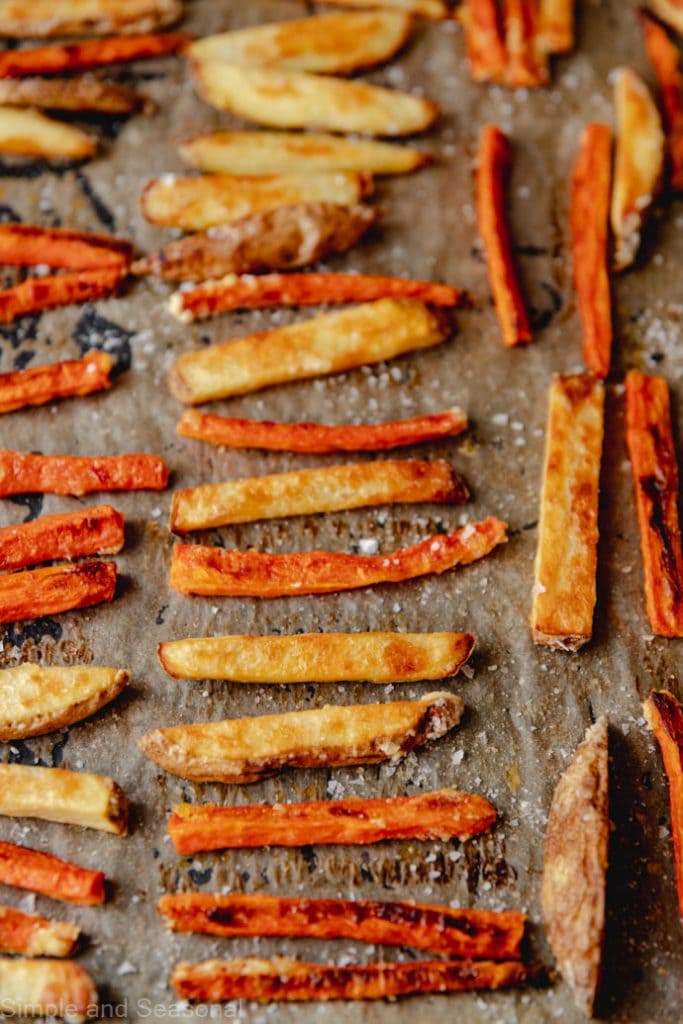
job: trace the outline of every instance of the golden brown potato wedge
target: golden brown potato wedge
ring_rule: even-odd
[[[128,808],[125,795],[116,782],[105,776],[56,768],[10,764],[0,764],[0,815],[15,817],[29,817],[87,827],[122,835],[127,833]]]
[[[82,130],[66,123],[50,118],[35,110],[8,106],[0,106],[0,153],[59,161],[69,161],[82,160],[92,157],[96,151],[96,141]]]
[[[678,32],[683,34],[683,0],[652,0],[650,5],[656,14],[665,22]]]
[[[18,666],[0,671],[0,741],[4,742],[44,734],[66,727],[91,715],[116,698],[129,681],[129,673],[121,670],[91,666],[73,667],[44,667],[40,665],[26,663]]]
[[[463,710],[463,702],[450,692],[431,693],[416,701],[344,706],[328,706],[318,709],[153,730],[140,738],[139,747],[149,759],[171,773],[190,780],[247,783],[269,776],[286,767],[327,767],[398,760],[415,748],[443,736],[459,723]]]
[[[455,675],[473,652],[475,637],[466,633],[357,633],[300,634],[289,636],[252,636],[246,635],[178,640],[159,644],[158,655],[164,670],[174,678],[226,680],[243,683],[287,683],[365,681],[383,683],[440,679]]]
[[[37,1016],[62,1017],[67,1024],[83,1024],[97,1015],[98,996],[92,978],[80,964],[70,961],[47,959],[12,958],[0,957],[0,1012],[11,1014]]]
[[[154,108],[154,104],[135,90],[125,86],[103,81],[88,75],[69,78],[55,78],[29,77],[0,79],[0,104],[19,107],[39,107],[52,110],[96,112],[112,115],[133,113],[143,109],[150,113]]]
[[[447,0],[317,0],[322,4],[355,9],[382,8],[390,10],[398,10],[436,20],[442,20],[449,17],[449,5]]]
[[[182,16],[182,0],[0,0],[0,35],[14,38],[55,37],[74,35],[93,35],[149,32],[176,22]]]
[[[52,921],[32,914],[28,914],[5,905],[0,905],[0,952],[5,953],[20,954],[30,957],[46,956],[55,957],[67,957],[73,955],[80,933],[78,927],[68,922]]]
[[[350,132],[374,136],[404,136],[426,131],[438,117],[439,109],[435,103],[409,94],[368,84],[360,81],[352,81],[275,68],[234,66],[212,62],[197,62],[194,69],[199,90],[206,102],[220,110],[225,110],[258,124],[281,129],[314,128],[343,133]]]
[[[665,148],[665,138],[659,112],[649,89],[640,77],[631,68],[622,68],[617,73],[614,92],[617,121],[617,133],[611,209],[611,223],[615,241],[614,265],[617,270],[623,270],[634,262],[640,245],[642,229],[662,185]]]

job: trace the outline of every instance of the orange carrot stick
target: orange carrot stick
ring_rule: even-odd
[[[146,34],[105,38],[59,45],[48,45],[21,50],[5,51],[0,54],[0,77],[18,77],[84,70],[99,66],[144,59],[148,59],[175,53],[185,46],[190,37],[180,34],[151,34]]]
[[[484,521],[469,524],[452,534],[432,536],[417,544],[386,555],[360,556],[323,551],[275,555],[250,550],[245,552],[200,545],[177,544],[173,550],[170,577],[171,587],[180,593],[209,596],[249,596],[266,598],[341,591],[390,582],[400,582],[427,574],[441,573],[458,565],[466,565],[487,555],[499,544],[506,542],[507,524],[491,517]]]
[[[4,953],[19,954],[31,957],[41,956],[66,957],[73,955],[79,936],[79,928],[67,922],[53,921],[6,906],[0,904],[0,952]]]
[[[453,409],[437,414],[378,424],[346,425],[327,425],[315,423],[288,423],[231,418],[192,409],[185,412],[177,426],[177,433],[181,436],[234,448],[256,448],[265,450],[310,453],[324,453],[366,451],[384,451],[458,435],[468,428],[467,417],[460,409]]]
[[[126,268],[132,259],[132,245],[124,240],[98,233],[59,228],[47,228],[35,225],[9,223],[0,225],[0,264],[23,266],[44,265],[49,267],[77,270],[92,270],[104,268]]]
[[[0,840],[0,883],[42,894],[58,900],[85,905],[97,905],[105,902],[105,874],[101,871],[93,871],[60,859],[50,854]]]
[[[683,191],[683,75],[680,68],[680,50],[665,28],[644,9],[640,9],[639,14],[647,51],[656,74],[660,89],[662,105],[666,127],[670,167],[670,180],[672,189],[677,192]]]
[[[115,563],[90,561],[73,565],[65,564],[0,575],[0,623],[23,621],[112,601],[115,593],[117,570]]]
[[[56,559],[66,559],[95,554],[116,554],[122,549],[124,542],[124,521],[120,513],[110,506],[104,505],[73,513],[44,516],[33,521],[0,529],[0,570],[14,570]]]
[[[314,844],[366,845],[392,839],[466,839],[490,830],[496,819],[496,810],[482,797],[445,789],[408,797],[386,798],[349,798],[345,800],[234,806],[180,804],[175,807],[168,823],[168,831],[177,852],[184,855],[227,848],[247,848],[269,846],[293,847]]]
[[[490,283],[502,330],[504,344],[509,347],[532,341],[531,331],[514,264],[512,240],[505,210],[507,179],[511,157],[510,145],[506,136],[495,125],[487,125],[483,130],[480,142],[477,177],[477,201],[479,230],[484,243],[488,263]]]
[[[683,708],[675,696],[669,691],[652,691],[643,706],[644,715],[658,742],[669,783],[671,826],[674,850],[679,912],[683,922]]]
[[[628,374],[626,382],[627,417],[627,441],[632,465],[644,568],[647,612],[654,634],[667,637],[683,637],[683,559],[678,511],[678,471],[673,439],[668,388],[664,378],[646,375],[634,370]]]
[[[76,272],[69,272],[58,276],[30,277],[21,283],[0,291],[0,323],[10,323],[21,317],[56,307],[87,302],[114,293],[124,278],[125,274],[121,267],[107,267]]]
[[[507,65],[507,55],[503,35],[497,0],[465,0],[458,9],[457,16],[465,29],[467,53],[471,76],[474,81],[486,81],[503,82]]]
[[[80,496],[94,492],[113,491],[162,490],[167,486],[169,477],[168,468],[159,456],[139,453],[110,456],[83,457],[63,455],[40,455],[0,449],[0,497],[28,493],[51,493],[65,495]]]
[[[111,387],[110,373],[112,366],[112,359],[107,353],[94,350],[86,355],[83,359],[63,361],[43,366],[32,367],[21,370],[0,374],[0,414],[16,411],[27,406],[38,406],[58,399],[88,395]]]
[[[548,79],[548,70],[547,55],[543,54],[537,44],[538,32],[538,13],[537,0],[504,0],[504,26],[507,61],[505,76],[506,85],[520,87],[535,87],[545,84]]]
[[[586,367],[603,379],[609,375],[613,332],[611,292],[608,265],[608,231],[612,173],[611,132],[607,126],[593,123],[586,126],[581,142],[580,151],[573,170],[571,196],[571,220],[574,282],[583,329],[583,354]]]

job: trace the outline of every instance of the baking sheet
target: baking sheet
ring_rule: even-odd
[[[442,121],[427,141],[438,157],[435,166],[408,178],[379,182],[376,201],[386,209],[381,233],[328,267],[441,279],[469,289],[481,300],[475,310],[458,313],[455,337],[435,350],[325,380],[280,387],[215,406],[220,411],[256,417],[352,422],[387,419],[461,405],[474,424],[467,437],[414,451],[451,459],[473,487],[469,508],[393,508],[240,526],[218,532],[224,544],[282,552],[321,547],[355,552],[363,537],[387,551],[472,517],[499,514],[512,525],[509,546],[472,567],[431,579],[343,594],[268,601],[187,599],[168,589],[170,493],[113,496],[128,522],[120,596],[109,606],[5,628],[0,664],[93,662],[131,668],[132,688],[115,706],[66,732],[2,747],[2,759],[111,773],[133,802],[132,835],[126,839],[30,821],[0,822],[0,835],[105,870],[114,882],[113,900],[104,908],[73,908],[3,889],[6,902],[77,921],[89,938],[81,961],[93,972],[109,1014],[120,1019],[206,1019],[206,1013],[176,1002],[167,982],[170,968],[179,959],[280,952],[328,962],[376,959],[381,951],[348,942],[230,941],[168,935],[155,917],[154,904],[162,892],[189,889],[422,900],[529,912],[532,953],[551,962],[538,922],[543,830],[553,786],[589,722],[604,712],[612,723],[614,834],[604,1011],[609,1020],[678,1022],[683,995],[682,940],[676,912],[665,784],[654,742],[643,726],[639,702],[653,685],[679,690],[680,643],[651,638],[644,608],[638,540],[624,440],[622,373],[631,366],[665,374],[672,387],[680,441],[683,387],[680,269],[683,247],[683,206],[675,204],[654,224],[644,265],[617,282],[618,370],[610,389],[602,493],[599,602],[594,643],[578,657],[533,648],[528,623],[548,386],[553,372],[580,370],[580,335],[568,264],[567,182],[581,127],[587,120],[613,121],[608,73],[627,62],[650,77],[630,2],[581,3],[579,52],[555,63],[552,87],[536,94],[475,86],[468,79],[460,30],[454,25],[423,25],[401,58],[370,77],[380,83],[421,90],[444,105]],[[480,636],[471,679],[461,675],[452,685],[466,699],[467,715],[457,732],[395,766],[290,772],[251,787],[195,786],[160,772],[137,751],[136,737],[153,726],[346,703],[420,696],[430,684],[378,688],[370,685],[250,686],[167,680],[155,658],[158,641],[192,635],[374,629],[475,631]],[[125,297],[43,315],[0,330],[1,370],[75,356],[95,345],[113,352],[121,373],[109,394],[2,417],[2,445],[19,449],[94,454],[147,449],[167,457],[180,487],[337,460],[215,449],[174,436],[180,407],[164,386],[168,367],[179,352],[313,314],[313,310],[234,314],[188,328],[167,313],[168,285],[150,280],[135,285]],[[166,815],[179,799],[253,802],[402,794],[449,785],[488,796],[502,815],[493,834],[465,843],[388,843],[368,848],[237,851],[179,859],[165,836]],[[182,169],[174,144],[195,132],[236,123],[198,101],[181,61],[141,64],[134,78],[159,104],[159,113],[113,126],[101,157],[77,170],[23,176],[5,166],[0,182],[0,218],[117,231],[145,251],[172,236],[143,222],[136,198],[148,177]],[[524,283],[538,331],[533,345],[525,351],[504,351],[488,292],[473,206],[472,164],[479,128],[491,120],[512,133],[516,146],[510,205]],[[579,1021],[566,987],[545,990],[422,998],[394,1004],[214,1007],[214,1020],[399,1022],[450,1015],[465,1022]],[[310,6],[291,0],[193,0],[186,25],[197,34],[298,15]],[[50,497],[0,502],[0,524],[95,502]]]

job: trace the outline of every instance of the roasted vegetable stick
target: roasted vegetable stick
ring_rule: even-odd
[[[493,517],[479,523],[471,523],[452,534],[432,536],[417,544],[386,555],[362,556],[322,551],[275,555],[250,550],[245,552],[198,545],[177,544],[173,550],[170,577],[171,587],[181,593],[208,596],[247,596],[267,598],[305,594],[336,592],[391,582],[395,583],[429,574],[440,573],[459,565],[466,565],[487,555],[498,545],[507,541],[506,524]]]
[[[0,291],[0,323],[10,323],[21,317],[41,312],[53,308],[90,301],[115,293],[125,276],[125,271],[119,267],[104,267],[95,269],[69,272],[57,276],[39,277],[30,277],[19,284]]]
[[[0,570],[7,571],[58,559],[72,558],[95,554],[116,554],[122,549],[124,542],[124,528],[123,517],[113,507],[104,505],[77,512],[44,516],[28,522],[0,529]]]
[[[371,179],[366,175],[350,171],[299,175],[276,175],[256,177],[241,177],[228,175],[168,176],[150,181],[143,190],[141,201],[142,212],[147,220],[156,224],[180,228],[187,231],[201,231],[215,226],[229,224],[260,211],[307,201],[331,202],[343,205],[353,204],[372,191]]]
[[[171,24],[182,16],[182,0],[31,0],[30,4],[22,0],[0,0],[0,35],[16,38],[47,37],[77,35],[105,35],[111,33],[146,33]]]
[[[610,369],[613,329],[611,289],[609,275],[608,235],[612,175],[611,132],[607,126],[599,124],[588,124],[584,130],[578,156],[573,169],[571,193],[571,221],[574,282],[583,330],[583,357],[587,368],[601,378],[607,377]]]
[[[483,241],[487,260],[490,284],[501,327],[504,345],[510,347],[529,342],[533,339],[514,263],[512,239],[506,213],[506,187],[511,157],[510,145],[506,136],[495,125],[487,125],[483,130],[480,141],[477,176],[477,204],[479,231]]]
[[[126,796],[116,782],[105,776],[56,768],[10,764],[0,764],[0,815],[16,817],[28,817],[91,828],[120,835],[127,834],[128,810]]]
[[[545,462],[531,623],[535,642],[558,650],[576,651],[588,642],[592,635],[596,590],[599,484],[604,428],[604,385],[590,374],[555,378],[551,387]]]
[[[352,171],[383,175],[403,174],[413,172],[431,161],[430,154],[401,145],[373,140],[351,140],[328,134],[255,131],[230,132],[218,131],[195,137],[181,144],[179,150],[183,159],[191,165],[204,172],[244,175],[304,173],[338,171]]]
[[[258,937],[346,938],[374,944],[406,946],[458,958],[505,960],[520,959],[525,920],[522,913],[453,909],[437,905],[367,900],[284,898],[262,895],[224,895],[204,893],[183,893],[161,897],[157,905],[157,912],[167,919],[167,925],[175,932],[198,932],[227,938]]]
[[[189,39],[184,35],[167,33],[107,38],[62,44],[49,45],[21,50],[6,50],[0,54],[0,78],[82,71],[100,66],[151,58],[172,54],[183,48]]]
[[[549,77],[547,55],[538,44],[538,0],[504,0],[504,30],[506,54],[507,58],[504,80],[508,85],[516,87],[534,88],[547,83]]]
[[[658,110],[648,88],[641,78],[630,68],[620,68],[615,78],[614,92],[617,121],[617,135],[611,209],[611,223],[615,241],[614,265],[617,270],[623,270],[633,263],[639,250],[644,224],[662,185],[664,163],[665,139]]]
[[[98,996],[92,978],[81,965],[73,961],[0,957],[0,1011],[25,1017],[27,1013],[41,1016],[62,1017],[67,1024],[83,1024],[97,1015]]]
[[[678,46],[670,37],[668,32],[642,8],[639,13],[647,50],[658,80],[666,130],[670,181],[672,189],[677,192],[683,191],[683,76],[680,65],[680,52]]]
[[[7,106],[0,106],[0,153],[58,161],[76,161],[88,159],[95,154],[97,147],[95,139],[77,127],[48,117],[38,111]]]
[[[112,367],[112,359],[107,353],[93,350],[82,359],[64,361],[0,374],[0,414],[12,412],[28,406],[39,406],[60,399],[85,396],[103,390],[107,390],[111,385],[110,374]]]
[[[655,13],[665,22],[678,32],[683,34],[683,0],[652,0],[651,6]]]
[[[683,709],[678,699],[670,691],[652,691],[643,705],[643,713],[658,742],[669,784],[671,827],[673,841],[679,913],[683,922]]]
[[[169,385],[173,394],[182,401],[193,404],[255,391],[270,385],[346,371],[362,365],[390,359],[414,350],[433,347],[446,339],[450,326],[444,315],[413,299],[384,299],[346,310],[321,315],[304,322],[220,344],[181,356],[172,367],[169,376]]]
[[[549,814],[545,843],[541,899],[543,919],[550,944],[563,977],[572,990],[577,1005],[586,1017],[592,1017],[601,972],[605,924],[605,906],[609,832],[608,731],[606,718],[601,718],[589,730],[555,789]]]
[[[63,455],[43,455],[5,450],[0,450],[0,497],[29,493],[51,493],[65,495],[80,496],[99,491],[163,490],[167,486],[169,474],[166,464],[158,456],[140,453],[111,456],[84,457]]]
[[[462,504],[468,500],[469,495],[465,484],[448,463],[411,460],[388,460],[383,461],[356,463],[249,478],[177,491],[173,496],[170,521],[170,530],[179,534],[238,523],[300,515],[307,515],[388,504],[429,502]]]
[[[114,599],[117,576],[116,563],[91,561],[74,564],[64,564],[0,575],[0,623],[17,622],[110,602]]]
[[[24,663],[18,666],[0,671],[0,738],[3,742],[41,735],[67,727],[95,713],[118,696],[129,681],[129,672],[120,670],[90,666],[77,667],[45,667],[35,664]]]
[[[127,86],[98,80],[90,75],[70,78],[52,78],[32,77],[0,79],[0,103],[16,107],[40,107],[51,110],[75,112],[93,112],[110,115],[119,115],[133,113],[143,109],[147,112],[153,111],[154,106],[151,100]]]
[[[575,48],[575,0],[539,0],[538,9],[537,31],[538,35],[537,45],[545,54],[566,53]]]
[[[632,370],[626,379],[627,422],[627,441],[633,473],[645,580],[646,607],[652,630],[657,635],[668,637],[683,637],[683,559],[678,508],[678,470],[673,437],[668,387],[664,378],[646,375]]]
[[[459,697],[447,692],[435,692],[414,701],[344,706],[327,705],[323,708],[154,730],[142,736],[138,743],[145,756],[171,773],[189,780],[222,782],[238,784],[254,782],[290,767],[329,767],[368,763],[396,762],[416,748],[442,737],[458,725],[463,712],[463,704]]]
[[[261,211],[228,225],[217,227],[173,242],[158,252],[135,262],[131,268],[134,274],[151,274],[173,281],[198,281],[221,277],[228,273],[255,273],[261,271],[298,268],[324,259],[330,255],[347,250],[357,243],[379,217],[378,210],[362,204],[341,205],[333,203],[303,203]]]
[[[132,247],[129,242],[106,235],[69,229],[51,228],[35,225],[7,223],[0,225],[0,264],[24,266],[43,265],[53,268],[84,270],[119,267],[126,268],[130,262]]]
[[[497,0],[464,0],[458,8],[456,16],[465,29],[468,60],[472,79],[476,81],[486,81],[503,82],[507,67],[507,54]]]
[[[323,4],[355,9],[368,8],[382,8],[405,11],[417,15],[435,20],[442,20],[449,17],[449,6],[447,0],[318,0]]]
[[[179,963],[174,970],[171,979],[179,998],[218,1001],[244,999],[265,1001],[308,1001],[390,999],[413,994],[494,989],[525,984],[529,972],[519,961],[501,962],[464,960],[388,963],[342,966],[307,963],[283,957],[277,957],[270,960],[251,958],[230,961],[212,960],[197,964]]]
[[[44,918],[23,912],[4,905],[0,905],[0,953],[20,954],[30,957],[48,956],[53,957],[68,957],[73,954],[80,934],[77,926],[67,922],[50,921]]]
[[[99,905],[105,902],[105,876],[103,871],[93,871],[60,859],[50,854],[0,840],[0,883],[35,892],[57,900],[84,905]]]
[[[287,423],[230,418],[193,409],[186,410],[177,426],[177,432],[180,436],[234,448],[257,448],[266,450],[308,453],[324,453],[366,451],[383,451],[459,435],[468,428],[467,415],[456,407],[446,412],[377,424],[333,425],[314,423]]]
[[[290,636],[232,636],[178,640],[159,644],[159,659],[166,672],[175,678],[192,679],[217,679],[248,683],[285,683],[357,681],[382,682],[432,680],[456,675],[474,650],[475,636],[467,633],[441,633],[409,634],[368,632],[358,633],[299,634]]]
[[[439,113],[439,107],[430,100],[356,80],[351,81],[301,72],[262,67],[243,67],[202,61],[194,66],[199,90],[206,102],[218,109],[225,110],[258,124],[279,129],[314,128],[341,133],[353,132],[363,135],[397,137],[426,131],[435,121]]]
[[[327,74],[345,74],[380,64],[388,60],[404,46],[412,32],[412,18],[403,12],[335,13],[260,25],[200,38],[187,48],[191,60],[223,62],[232,65],[262,65]]]
[[[365,845],[393,839],[467,839],[490,830],[496,819],[496,810],[482,797],[446,789],[407,797],[363,799],[350,798],[339,801],[328,801],[230,806],[180,804],[175,807],[168,823],[168,831],[177,852],[185,855],[226,848],[246,848],[272,846],[292,847],[313,844]]]
[[[176,317],[186,323],[236,309],[349,303],[374,301],[384,297],[413,298],[435,306],[456,307],[463,301],[463,292],[446,285],[432,282],[357,274],[331,273],[309,273],[305,274],[277,274],[236,276],[231,274],[219,280],[209,281],[189,289],[181,289],[170,298],[169,308]]]

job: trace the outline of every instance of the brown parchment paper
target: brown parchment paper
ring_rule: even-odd
[[[674,391],[679,440],[683,394],[681,274],[683,207],[675,202],[654,223],[641,266],[617,282],[618,349],[609,400],[602,494],[599,603],[593,644],[577,657],[533,648],[528,623],[548,386],[553,372],[580,370],[580,330],[569,276],[567,182],[581,127],[587,120],[613,121],[608,74],[628,62],[650,78],[631,2],[580,3],[578,52],[555,63],[552,87],[534,94],[477,86],[468,81],[461,30],[455,25],[422,24],[401,58],[371,77],[378,82],[421,91],[443,104],[443,118],[427,141],[436,165],[412,177],[378,183],[376,201],[386,209],[381,232],[330,268],[440,278],[473,291],[479,306],[458,316],[454,338],[433,351],[325,380],[280,387],[217,405],[218,410],[258,417],[346,422],[381,420],[462,405],[474,424],[465,439],[425,448],[427,457],[446,456],[465,474],[475,494],[466,516],[500,515],[512,525],[509,546],[468,569],[416,582],[337,595],[268,601],[187,599],[169,590],[169,493],[113,496],[128,523],[120,595],[113,605],[4,629],[0,664],[89,662],[130,667],[133,686],[114,706],[66,732],[2,747],[2,759],[111,773],[133,801],[132,834],[127,840],[40,822],[2,820],[0,835],[106,870],[115,887],[105,908],[77,908],[3,889],[2,900],[79,923],[89,938],[81,960],[94,973],[110,1017],[206,1019],[207,1012],[177,1003],[167,981],[178,959],[281,952],[329,962],[416,955],[339,942],[218,941],[169,935],[154,916],[156,898],[176,888],[354,897],[407,898],[494,908],[522,908],[530,914],[532,954],[552,962],[538,922],[542,839],[552,789],[589,722],[604,712],[611,722],[614,831],[603,1013],[610,1020],[674,1022],[681,1019],[683,945],[676,911],[665,781],[656,747],[641,718],[640,701],[653,685],[679,689],[681,644],[652,638],[645,614],[637,532],[624,439],[622,373],[632,366],[665,374]],[[136,749],[138,735],[154,726],[346,703],[416,697],[430,684],[378,688],[368,685],[253,687],[167,680],[155,657],[159,640],[195,635],[372,629],[476,631],[479,638],[471,679],[462,674],[452,685],[467,702],[461,729],[396,766],[291,772],[251,787],[192,786],[156,770]],[[215,449],[175,437],[179,408],[164,381],[173,357],[206,343],[312,315],[312,310],[238,314],[187,327],[167,312],[168,285],[143,280],[120,298],[47,314],[0,330],[1,370],[74,356],[96,344],[112,351],[122,372],[109,394],[1,417],[1,445],[18,449],[89,454],[149,449],[168,458],[177,486],[320,464],[326,459]],[[164,833],[167,814],[179,799],[248,802],[407,793],[450,785],[487,795],[501,811],[493,834],[467,843],[390,843],[364,849],[257,850],[178,859]],[[197,99],[182,61],[172,59],[122,71],[159,103],[158,114],[115,125],[96,160],[76,170],[20,174],[5,166],[0,179],[0,217],[117,231],[145,251],[172,237],[142,221],[137,196],[148,177],[182,169],[175,144],[193,133],[235,123]],[[515,138],[511,212],[523,279],[538,332],[528,350],[506,351],[501,344],[474,222],[472,166],[479,128],[495,120]],[[260,1022],[459,1020],[469,1024],[579,1020],[566,986],[545,990],[413,999],[397,1004],[215,1008],[214,1017]],[[354,552],[365,537],[385,551],[462,522],[463,508],[426,507],[367,511],[249,525],[219,531],[224,544],[280,551],[325,547]],[[300,15],[313,6],[291,0],[197,0],[188,4],[186,27],[197,34]],[[89,501],[48,497],[0,504],[2,525],[33,515],[80,507]]]

